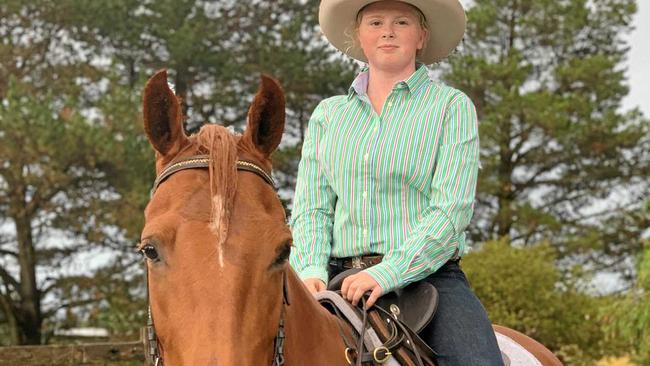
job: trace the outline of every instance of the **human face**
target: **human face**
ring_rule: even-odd
[[[369,66],[379,68],[389,71],[400,71],[415,65],[416,54],[424,45],[427,33],[421,26],[416,10],[409,5],[399,1],[380,1],[371,4],[362,10],[361,19],[358,28],[358,37],[360,46],[368,60]]]

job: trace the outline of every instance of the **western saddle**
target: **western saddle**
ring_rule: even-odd
[[[417,335],[433,318],[438,302],[438,294],[434,286],[427,282],[421,281],[384,295],[378,299],[375,305],[366,310],[364,298],[356,308],[340,296],[341,284],[346,277],[362,270],[361,268],[353,268],[340,273],[330,281],[327,291],[319,292],[316,297],[320,304],[333,314],[350,325],[358,337],[352,342],[344,338],[346,345],[346,359],[350,365],[425,366],[435,366],[435,353]]]

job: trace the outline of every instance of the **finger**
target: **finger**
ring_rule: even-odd
[[[346,277],[343,281],[342,285],[341,286],[341,294],[343,298],[348,299],[347,294],[349,290],[351,284],[353,283],[354,275],[352,276]]]
[[[326,286],[323,281],[318,281],[316,284],[316,290],[319,292],[326,290]]]
[[[366,291],[364,287],[362,286],[358,286],[355,291],[352,295],[351,303],[355,306],[357,305],[359,301]]]
[[[380,296],[382,291],[381,287],[377,286],[375,286],[372,291],[366,303],[367,308],[369,308],[374,305],[377,300]]]

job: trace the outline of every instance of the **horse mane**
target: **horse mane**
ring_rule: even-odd
[[[230,218],[234,202],[234,198],[237,186],[236,162],[237,158],[237,148],[235,138],[227,129],[222,126],[213,124],[205,124],[197,134],[192,136],[198,145],[200,153],[209,155],[210,159],[209,171],[211,204],[211,219],[210,227],[216,236],[219,249],[227,237]]]

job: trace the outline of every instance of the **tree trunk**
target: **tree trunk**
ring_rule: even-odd
[[[504,121],[500,132],[501,136],[498,171],[499,191],[497,192],[498,202],[498,210],[495,218],[496,222],[496,229],[497,237],[500,238],[509,235],[513,223],[512,216],[512,204],[513,199],[512,195],[513,189],[512,178],[513,168],[512,157],[513,153],[510,147],[510,137],[512,125],[510,121]]]
[[[514,198],[513,193],[514,186],[512,181],[513,177],[514,165],[512,160],[513,152],[510,145],[512,138],[513,123],[511,114],[507,114],[504,119],[501,131],[500,148],[500,159],[498,171],[499,190],[498,194],[498,211],[496,217],[497,236],[500,238],[509,235],[513,224],[513,213],[512,206]],[[510,57],[510,53],[514,46],[516,37],[516,16],[519,3],[515,0],[512,4],[509,22],[509,32],[507,48],[503,49],[504,58],[501,62]],[[511,92],[516,92],[516,86],[506,79],[502,81],[504,86],[508,86]]]
[[[12,216],[14,220],[19,250],[18,257],[20,269],[20,281],[19,294],[20,300],[15,306],[17,324],[16,324],[19,337],[19,343],[32,345],[41,343],[41,332],[42,316],[40,306],[40,293],[37,287],[36,278],[36,260],[33,241],[30,213],[26,212],[27,203],[25,202],[26,190],[22,184],[14,192],[15,196],[13,202],[22,202],[21,206],[15,205],[12,208]]]

